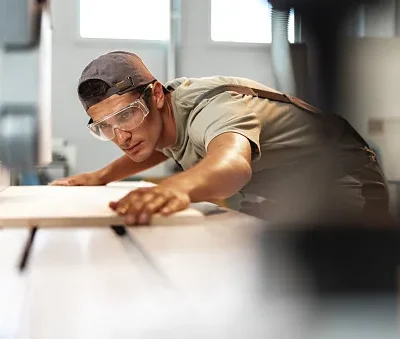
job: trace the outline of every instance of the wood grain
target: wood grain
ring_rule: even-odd
[[[108,207],[109,202],[118,200],[137,187],[143,187],[143,184],[135,185],[125,185],[120,183],[108,186],[75,186],[71,187],[51,186],[11,186],[0,192],[0,227],[31,227],[35,226],[44,227],[104,226],[117,225],[123,224],[123,219]],[[200,221],[205,216],[193,207],[168,217],[157,215],[153,217],[152,224],[163,225],[171,225],[191,223],[195,220]]]

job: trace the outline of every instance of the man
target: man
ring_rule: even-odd
[[[388,191],[384,177],[373,153],[359,135],[344,120],[318,111],[300,100],[282,95],[270,88],[248,79],[221,76],[195,79],[182,78],[173,80],[163,86],[150,72],[139,57],[131,53],[119,51],[103,55],[94,60],[84,69],[78,85],[79,98],[90,119],[88,126],[91,133],[97,138],[115,143],[126,154],[104,168],[91,173],[85,173],[53,182],[54,185],[102,185],[128,177],[172,158],[182,167],[183,171],[164,180],[156,187],[135,190],[116,202],[110,202],[110,208],[125,216],[126,224],[147,224],[155,213],[169,214],[186,208],[193,202],[227,199],[231,206],[251,215],[279,222],[306,222],[341,216],[380,220],[388,214]]]

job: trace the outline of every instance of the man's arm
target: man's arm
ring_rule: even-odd
[[[166,215],[188,208],[191,202],[208,201],[228,198],[236,193],[251,179],[252,172],[251,165],[251,145],[248,139],[239,133],[227,132],[220,135],[211,140],[207,149],[207,155],[197,164],[193,168],[167,178],[156,187],[140,188],[131,192],[118,201],[110,202],[110,207],[120,215],[125,215],[125,223],[129,225],[149,223],[152,215],[157,212]]]
[[[168,187],[178,187],[189,195],[191,202],[205,201],[228,198],[236,193],[250,180],[252,175],[251,162],[251,146],[249,140],[243,135],[237,133],[227,132],[216,137],[209,143],[206,156],[197,164],[192,168],[176,175],[170,177],[160,183],[161,186]]]
[[[138,173],[153,167],[167,160],[169,158],[162,153],[155,150],[151,157],[144,161],[139,163],[134,162],[133,160],[126,155],[124,155],[111,163],[105,167],[97,171],[99,177],[102,182],[107,183],[124,179],[130,176]]]
[[[122,156],[105,167],[97,171],[86,173],[81,173],[70,177],[58,179],[49,184],[51,185],[70,186],[88,186],[105,185],[111,182],[121,180],[135,174],[155,166],[168,159],[169,158],[160,152],[155,151],[151,157],[145,161],[140,163],[137,163],[132,160],[126,155]]]
[[[201,148],[206,147],[206,156],[190,169],[163,180],[157,187],[141,188],[131,192],[121,199],[110,203],[110,207],[120,215],[124,215],[126,224],[148,224],[152,215],[159,213],[166,215],[182,210],[190,206],[191,202],[223,200],[236,194],[251,179],[252,173],[251,162],[259,158],[261,154],[259,139],[261,128],[261,123],[258,116],[247,104],[248,98],[239,98],[233,97],[228,93],[223,93],[216,98],[199,112],[195,112],[188,127],[189,136],[192,142]]]

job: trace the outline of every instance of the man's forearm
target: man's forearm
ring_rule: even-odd
[[[145,161],[138,163],[135,162],[126,155],[124,155],[111,163],[105,167],[97,171],[99,175],[101,181],[105,184],[115,181],[121,180],[155,166],[168,159],[165,155],[159,152],[155,152],[150,158]]]
[[[251,178],[251,168],[244,158],[239,157],[233,152],[228,152],[224,154],[214,155],[207,156],[194,167],[186,171],[170,177],[159,184],[166,186],[171,185],[178,186],[188,193],[192,202],[206,201],[224,199],[230,197],[238,192]]]

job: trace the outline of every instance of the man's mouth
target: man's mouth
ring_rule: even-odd
[[[130,152],[128,151],[133,151],[140,143],[141,145],[141,141],[140,141],[136,143],[130,147],[122,149],[125,151]]]

